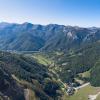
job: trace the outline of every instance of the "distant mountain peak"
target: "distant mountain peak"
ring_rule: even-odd
[[[26,22],[22,24],[14,24],[4,23],[0,23],[0,49],[3,50],[19,50],[23,51],[27,50],[31,51],[38,50],[46,50],[48,51],[62,49],[60,50],[65,50],[73,48],[79,47],[84,44],[85,45],[87,45],[89,43],[96,42],[94,41],[100,40],[100,29],[98,28],[85,28],[69,26],[60,25],[56,24],[42,25],[36,24],[32,24],[28,22]]]
[[[33,26],[33,24],[26,22],[20,25],[23,26],[21,27],[28,29],[28,28],[32,28]]]

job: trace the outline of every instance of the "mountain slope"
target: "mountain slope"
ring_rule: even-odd
[[[40,64],[35,60],[33,58],[22,55],[15,54],[6,52],[0,52],[0,83],[1,87],[0,89],[0,93],[2,93],[10,98],[10,100],[21,100],[21,99],[17,99],[21,97],[19,96],[22,95],[24,90],[28,89],[34,92],[34,93],[39,99],[44,100],[53,100],[55,98],[62,97],[63,92],[62,91],[58,82],[57,79],[53,73],[49,71],[48,70],[45,66]],[[2,89],[4,90],[7,85],[8,88],[8,83],[10,88],[7,91],[6,89],[3,93]],[[57,93],[57,90],[61,91],[60,93]],[[20,84],[20,86],[19,87],[15,84]],[[19,93],[18,94],[15,92],[19,91]],[[13,98],[9,97],[12,96]],[[18,97],[15,96],[19,95],[18,96]],[[23,98],[22,100],[25,100]],[[8,74],[9,72],[9,76]],[[22,86],[22,90],[21,88]],[[1,94],[0,96],[1,98]],[[21,91],[23,92],[20,92]],[[16,94],[13,94],[14,93]]]
[[[90,81],[92,85],[96,86],[100,86],[100,61],[99,59],[91,70],[91,74]]]
[[[60,50],[67,51],[71,49],[77,49],[81,47],[90,43],[92,43],[100,39],[100,29],[98,28],[85,28],[75,27],[60,25],[54,24],[50,24],[45,26],[41,25],[36,25],[29,23],[18,24],[0,23],[0,49],[3,50],[9,50],[26,51],[36,51],[40,50],[45,51],[58,51]]]
[[[25,100],[24,95],[24,91],[22,87],[18,84],[17,83],[12,77],[12,76],[2,69],[0,67],[0,98],[1,96],[3,100],[10,100],[8,99],[13,100]]]
[[[47,53],[46,56],[53,61],[54,61],[54,66],[52,68],[59,76],[62,81],[66,83],[66,82],[68,83],[76,81],[74,80],[75,76],[76,78],[78,74],[88,71],[92,69],[92,73],[93,72],[95,73],[95,69],[96,70],[94,66],[96,63],[100,58],[100,41],[96,41],[98,42],[93,43],[83,47],[83,48],[80,49],[75,51],[70,51],[69,53],[63,52],[65,53],[61,52],[62,53],[58,52],[59,53],[53,52],[53,53],[51,52]],[[94,78],[93,74],[91,74],[91,80],[92,78],[93,76]]]

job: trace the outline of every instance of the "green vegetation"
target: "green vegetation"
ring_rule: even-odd
[[[50,58],[54,61],[55,65],[59,65],[57,67],[58,70],[57,71],[55,70],[56,72],[59,76],[62,81],[65,82],[70,83],[68,82],[73,82],[75,77],[77,77],[78,74],[83,73],[84,73],[85,76],[84,79],[89,80],[90,75],[88,74],[91,74],[87,72],[90,71],[93,67],[100,57],[100,42],[98,42],[100,41],[96,42],[87,46],[85,46],[82,48],[76,51],[71,52],[73,51],[69,52],[71,53],[65,53],[67,52],[60,54],[62,55],[58,55],[54,53],[50,53],[50,52],[46,55],[49,55],[49,59]],[[55,69],[54,67],[53,69]]]
[[[63,92],[62,91],[60,85],[57,80],[57,78],[53,73],[49,71],[47,67],[45,67],[42,63],[42,65],[36,61],[36,60],[31,57],[26,56],[22,55],[15,54],[6,52],[0,52],[0,67],[4,72],[4,70],[8,73],[9,73],[11,77],[15,80],[16,80],[16,83],[21,85],[23,88],[22,90],[27,88],[34,92],[36,96],[37,97],[42,100],[50,99],[53,100],[54,98],[58,98],[59,96],[59,98],[63,96]],[[51,93],[53,92],[54,94],[51,95],[47,92],[49,91],[46,87],[50,88],[52,92],[50,92]],[[56,91],[60,91],[62,94],[60,94]],[[50,80],[47,83],[46,79]],[[0,79],[2,78],[4,78],[0,75],[1,78]],[[53,84],[48,84],[51,82]],[[2,84],[1,84],[2,86],[4,85]],[[54,89],[52,88],[53,86],[54,88]],[[12,100],[17,100],[15,99],[14,99]],[[1,88],[0,91],[1,93]],[[9,84],[11,84],[10,82]],[[18,90],[17,88],[16,90]],[[20,97],[19,95],[18,97]],[[23,98],[22,100],[24,100]]]
[[[17,86],[19,93],[19,97],[22,96],[25,89],[28,89],[30,93],[29,94],[30,99],[51,100],[66,100],[67,97],[68,99],[69,100],[87,100],[89,94],[96,94],[99,88],[92,87],[95,86],[100,86],[100,31],[97,27],[95,30],[95,34],[91,34],[94,30],[86,28],[72,27],[60,25],[53,25],[51,24],[46,26],[38,25],[34,25],[29,23],[25,23],[20,25],[14,24],[4,24],[4,28],[2,27],[1,26],[0,33],[0,49],[3,50],[10,50],[11,53],[7,52],[0,52],[0,84],[5,90],[5,87],[10,91],[10,96],[9,96],[7,92],[6,95],[4,91],[3,95],[7,96],[9,98],[14,100],[17,95],[14,94],[15,97],[10,97],[11,96],[13,91],[14,91],[13,86]],[[67,86],[68,86],[73,83],[74,85],[72,86],[80,86],[78,85],[83,84],[86,82],[90,82],[92,86],[88,86],[83,88],[78,91],[73,95],[69,97],[66,92],[67,90]],[[2,89],[0,86],[0,100],[2,97]],[[12,53],[12,50],[16,50],[14,51]],[[8,87],[12,87],[10,88],[8,89]],[[31,52],[34,51],[34,53]],[[8,76],[5,75],[7,74]]]
[[[36,53],[38,54],[33,54],[32,57],[37,60],[40,64],[42,64],[46,66],[52,64],[52,61],[44,55],[42,54]]]
[[[95,94],[97,93],[96,88],[97,90],[99,89],[91,86],[88,86],[82,89],[81,89],[76,93],[72,96],[70,96],[70,97],[66,95],[66,91],[65,86],[63,90],[63,87],[65,83],[69,84],[69,82],[71,82],[75,83],[75,86],[79,86],[77,85],[82,84],[85,82],[90,81],[92,85],[96,86],[100,86],[96,84],[100,82],[99,80],[98,82],[98,75],[96,79],[95,77],[97,76],[93,75],[94,70],[96,74],[96,67],[93,66],[99,66],[100,64],[97,64],[98,60],[100,57],[100,42],[96,42],[91,45],[91,44],[80,49],[76,51],[71,51],[68,53],[65,52],[65,53],[57,51],[49,52],[42,53],[42,52],[30,54],[29,56],[30,56],[36,60],[39,63],[46,66],[46,68],[50,71],[56,74],[57,76],[56,78],[61,80],[60,84],[60,88],[65,92],[62,100],[66,100],[66,96],[68,99],[69,100],[75,100],[74,97],[77,100],[81,100],[81,98],[83,98],[82,100],[87,100],[89,94]],[[45,86],[49,87],[48,83],[47,86],[45,83]],[[97,67],[98,72],[99,74],[99,70]],[[87,91],[86,93],[83,91]],[[94,80],[93,78],[90,77],[94,77]],[[52,75],[56,76],[54,74]],[[61,83],[62,81],[63,85]],[[95,84],[92,83],[96,82],[95,83]],[[93,79],[93,81],[91,80]],[[49,90],[48,88],[47,90]],[[97,81],[94,81],[95,80]]]
[[[79,75],[80,77],[85,78],[90,78],[90,71],[85,71],[87,72],[81,73]]]
[[[96,99],[96,100],[100,100],[100,94]]]
[[[69,53],[65,53],[57,51],[49,52],[41,53],[43,52],[38,53],[34,53],[30,55],[32,57],[36,59],[38,63],[45,65],[46,65],[48,70],[51,71],[56,74],[59,78],[60,79],[64,82],[66,83],[73,82],[76,84],[77,84],[77,82],[82,84],[83,83],[86,81],[90,81],[91,79],[95,80],[93,78],[89,78],[94,76],[90,73],[93,71],[91,71],[93,67],[100,57],[100,42],[98,42],[100,41],[96,42],[87,46],[85,46],[82,48],[76,51],[71,50]],[[93,70],[95,71],[95,66]]]
[[[90,95],[94,95],[98,93],[100,90],[100,88],[91,86],[92,85],[89,85],[87,86],[83,88],[82,88],[76,92],[73,96],[70,96],[65,100],[69,99],[67,100],[88,100],[88,96]]]
[[[91,70],[91,74],[90,81],[92,85],[96,86],[100,86],[100,60],[98,61],[97,62]]]
[[[9,73],[1,68],[0,69],[0,97],[4,98],[2,99],[4,100],[8,100],[7,98],[9,98],[9,100],[23,100],[26,98],[24,98],[23,87],[22,89],[21,85],[18,84],[12,77]],[[2,100],[1,98],[0,100]]]

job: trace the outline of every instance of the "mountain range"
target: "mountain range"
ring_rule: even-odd
[[[43,25],[36,25],[29,23],[26,22],[22,24],[8,23],[3,23],[5,22],[1,23],[0,24],[0,50],[7,50],[24,51],[55,51],[62,51],[60,50],[67,51],[73,49],[77,49],[86,45],[90,43],[92,43],[98,40],[100,40],[100,28],[93,27],[89,28],[74,27],[70,26],[59,25],[55,24]]]
[[[84,28],[76,26],[69,26],[53,24],[45,25],[39,25],[33,24],[26,22],[22,24],[10,23],[3,22],[1,23],[0,24],[0,100],[67,100],[68,96],[67,90],[68,90],[70,86],[73,87],[77,87],[88,82],[93,86],[98,87],[100,87],[100,32],[100,28],[94,27]],[[75,91],[70,90],[72,91],[71,95],[73,95]],[[88,75],[84,74],[88,73]]]

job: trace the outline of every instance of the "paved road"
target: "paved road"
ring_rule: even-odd
[[[84,87],[89,85],[91,83],[87,82],[89,83],[86,83],[78,87],[73,88],[76,90],[78,90]]]

